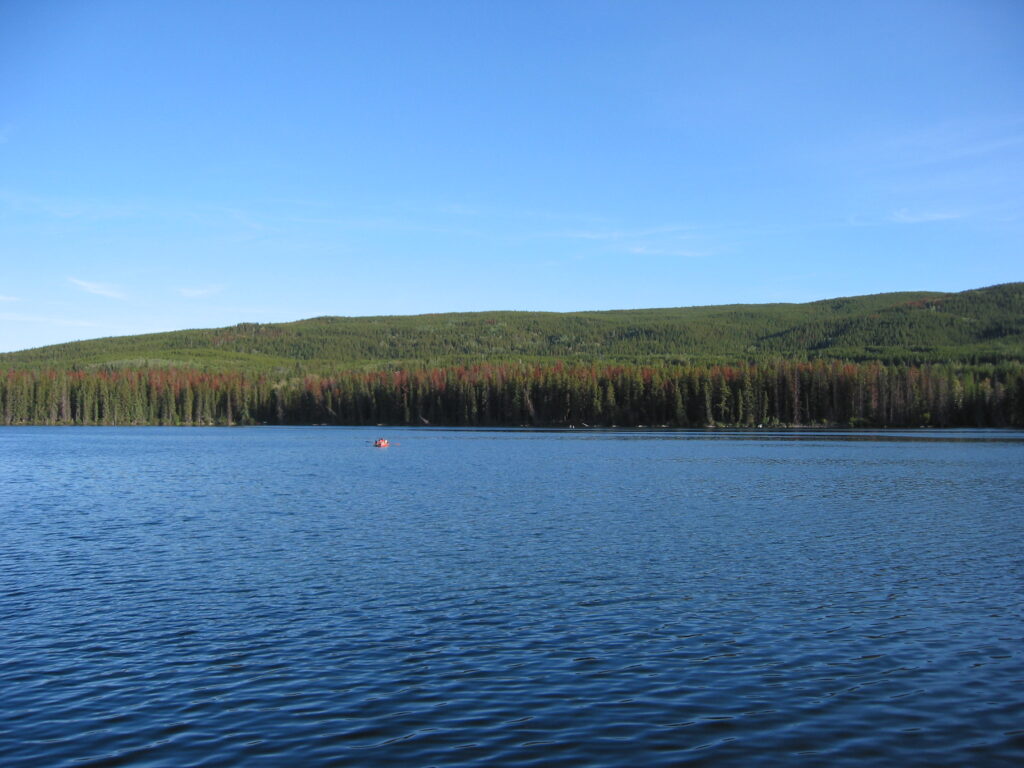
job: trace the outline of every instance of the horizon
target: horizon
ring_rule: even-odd
[[[0,7],[0,201],[0,353],[108,337],[303,319],[513,311],[566,313],[817,301],[900,291],[953,293],[1022,280],[1024,223],[1024,5],[1008,0],[964,4],[866,2],[850,8],[807,2],[706,4],[567,2],[556,6],[397,2],[384,7],[312,0],[283,9],[268,1],[211,5],[192,0],[161,7],[111,0],[89,3],[41,2]]]

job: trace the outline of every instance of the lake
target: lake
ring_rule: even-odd
[[[0,762],[5,766],[443,765],[447,766],[706,765],[719,766],[1020,765],[1024,758],[1024,433],[1012,431],[585,431],[316,428],[24,428],[0,428]],[[387,450],[369,447],[377,435],[399,443]]]

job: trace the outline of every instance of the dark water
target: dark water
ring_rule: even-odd
[[[337,429],[6,428],[0,431],[0,760],[3,766],[552,765],[1012,765],[1024,762],[1024,536],[1024,432],[803,433],[386,431],[402,445],[381,451],[367,446],[376,431]]]

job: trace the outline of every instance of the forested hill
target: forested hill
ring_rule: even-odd
[[[494,312],[368,317],[322,317],[280,324],[245,323],[227,328],[182,331],[81,341],[0,355],[0,369],[184,368],[292,374],[509,361],[650,364],[731,364],[776,359],[869,361],[910,364],[941,362],[998,362],[1024,359],[1024,283],[1011,283],[958,293],[912,292],[840,298],[801,304],[736,305],[572,313]]]
[[[259,324],[87,341],[0,355],[0,424],[138,425],[337,424],[598,426],[659,425],[676,427],[820,425],[863,426],[1024,426],[1024,282],[957,293],[902,293],[836,299],[805,304],[744,305],[558,314],[502,312],[359,318],[326,317],[283,324]]]

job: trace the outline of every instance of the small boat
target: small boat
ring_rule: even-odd
[[[382,448],[386,448],[390,446],[390,442],[384,438],[379,438],[373,442],[373,447]]]

